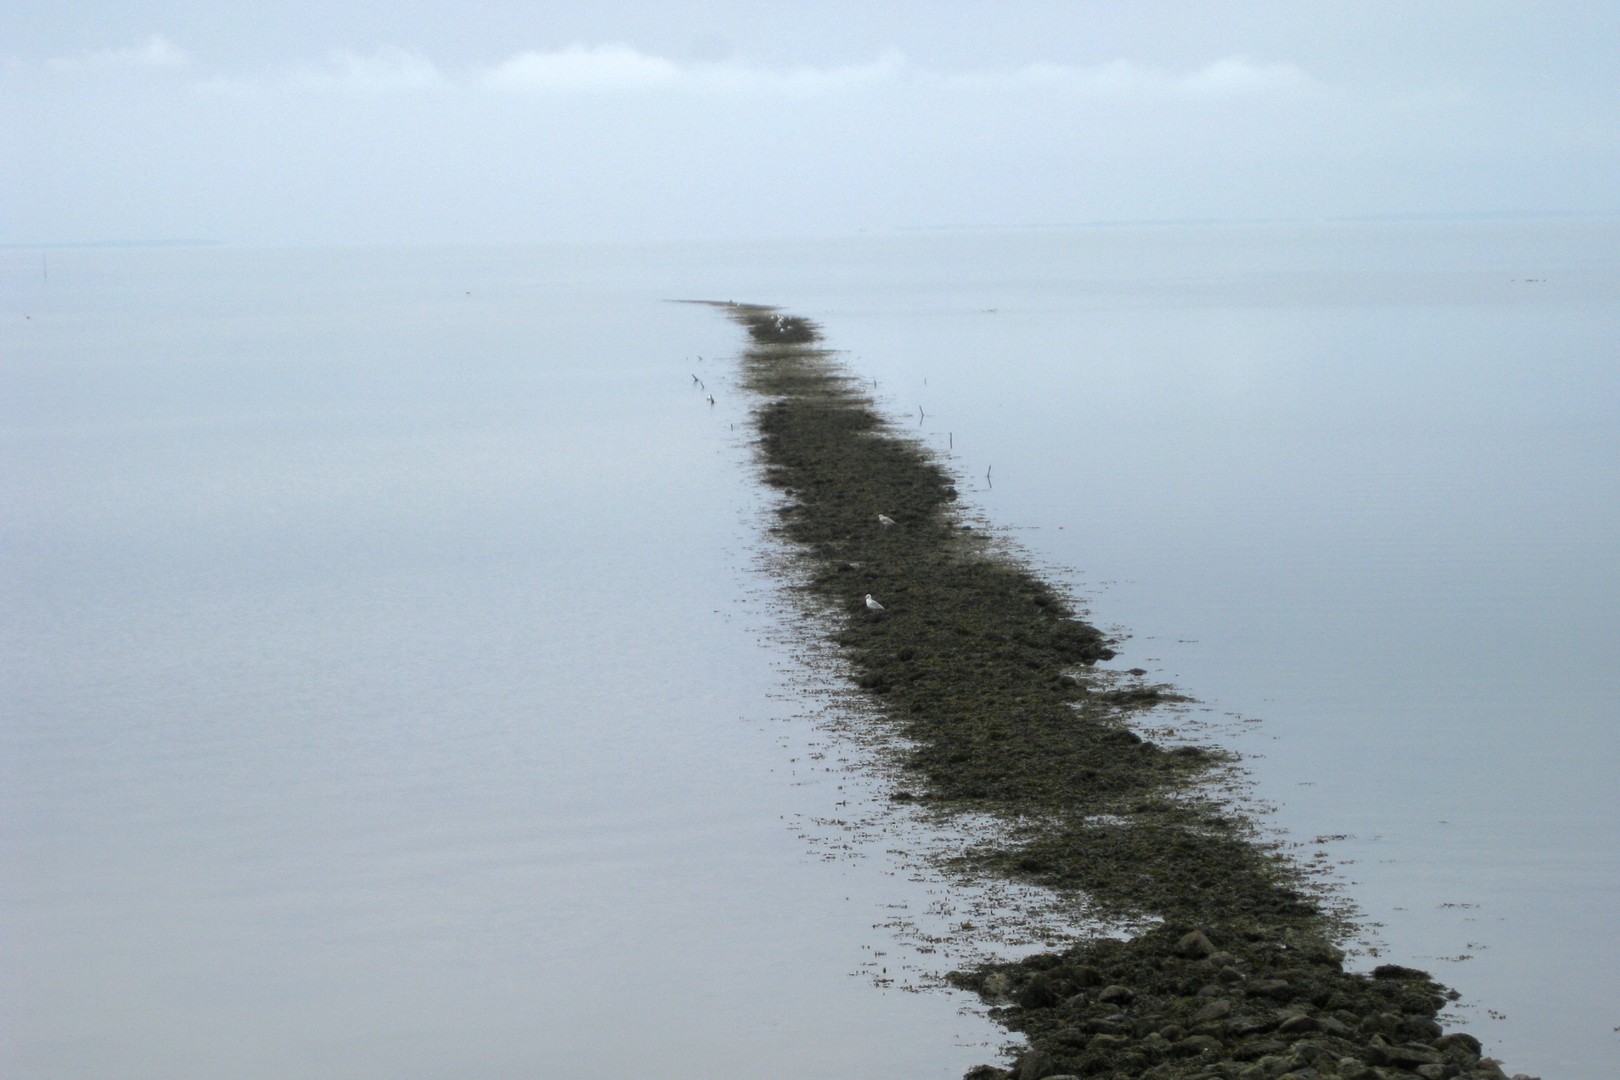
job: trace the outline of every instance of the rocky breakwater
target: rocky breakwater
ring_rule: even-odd
[[[893,797],[1001,821],[998,839],[959,854],[960,868],[1041,884],[1073,897],[1079,911],[1130,933],[1080,939],[1062,950],[952,973],[950,980],[981,995],[999,1020],[1028,1041],[1014,1061],[971,1069],[972,1080],[1051,1080],[1056,1077],[1227,1078],[1326,1077],[1500,1080],[1505,1074],[1470,1034],[1445,1031],[1437,1018],[1449,992],[1423,972],[1388,964],[1369,972],[1346,971],[1340,943],[1349,932],[1296,865],[1265,842],[1211,781],[1232,775],[1230,755],[1213,748],[1160,745],[1140,735],[1132,719],[1179,695],[1169,687],[1122,681],[1091,666],[1114,655],[1110,644],[1056,588],[962,519],[952,476],[927,449],[889,427],[855,378],[823,347],[815,324],[764,306],[723,304],[752,340],[741,359],[743,384],[759,398],[753,412],[763,479],[782,494],[777,531],[842,658],[842,669],[871,696],[904,767]]]

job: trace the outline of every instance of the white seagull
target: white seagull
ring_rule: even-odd
[[[865,595],[865,605],[867,609],[873,612],[881,612],[886,610],[884,606],[874,599],[872,595],[869,593]]]
[[[877,516],[877,520],[882,526],[887,527],[893,526],[896,524],[895,520],[880,512]]]

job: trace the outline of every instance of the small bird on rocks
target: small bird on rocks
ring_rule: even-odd
[[[877,520],[882,526],[887,527],[893,526],[896,524],[895,520],[880,512],[877,516]]]
[[[884,606],[874,599],[872,595],[869,593],[865,595],[865,605],[867,609],[873,612],[882,612],[886,610]]]

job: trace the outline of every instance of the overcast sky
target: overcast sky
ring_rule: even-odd
[[[913,227],[971,227],[1128,220],[1295,218],[1409,214],[1615,214],[1620,199],[1620,3],[1582,2],[1266,2],[1099,0],[848,2],[405,0],[11,0],[0,7],[0,244],[194,238],[249,244],[540,241],[553,239],[800,236]]]

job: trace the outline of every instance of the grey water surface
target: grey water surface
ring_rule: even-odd
[[[1558,1077],[1604,1077],[1620,1063],[1612,906],[1620,887],[1616,664],[1620,594],[1620,228],[1605,221],[1211,226],[908,234],[837,241],[526,249],[61,251],[0,256],[0,475],[4,656],[0,702],[0,1069],[26,1077],[579,1075],[952,1075],[994,1056],[1002,1037],[959,996],[874,980],[884,914],[919,888],[883,858],[829,859],[797,827],[846,798],[834,773],[808,767],[783,613],[758,563],[769,501],[755,487],[729,361],[743,343],[721,312],[676,298],[770,302],[817,319],[892,416],[951,460],[970,503],[1073,588],[1098,622],[1130,634],[1117,661],[1182,685],[1246,756],[1284,838],[1334,865],[1373,928],[1358,961],[1424,965],[1463,993],[1455,1018],[1516,1070]]]
[[[994,1055],[1001,1035],[955,996],[879,990],[858,974],[891,887],[877,866],[830,866],[799,839],[793,815],[831,805],[835,791],[807,786],[778,732],[793,715],[767,635],[755,557],[757,504],[737,412],[698,397],[688,355],[735,348],[735,329],[705,308],[665,304],[663,275],[637,275],[639,256],[613,256],[594,284],[583,252],[208,252],[52,252],[46,283],[35,257],[8,264],[4,376],[4,634],[0,1072],[34,1078],[852,1075],[870,1069],[952,1076]]]
[[[1113,667],[1142,666],[1193,694],[1230,727],[1288,844],[1334,868],[1372,928],[1358,962],[1422,965],[1462,993],[1451,1021],[1476,1035],[1515,1072],[1596,1079],[1620,1071],[1620,940],[1611,915],[1620,892],[1620,663],[1620,227],[1609,221],[1225,226],[1057,231],[960,239],[913,237],[907,257],[872,257],[858,288],[805,301],[898,419],[953,459],[975,503],[1023,549],[1071,578],[1098,622],[1131,633]]]

